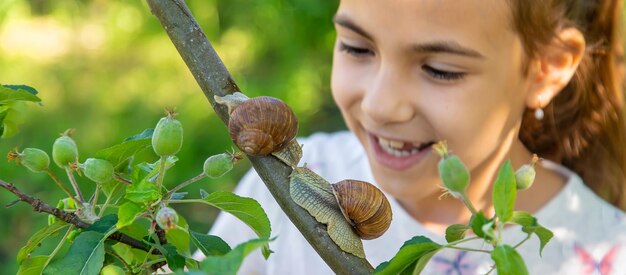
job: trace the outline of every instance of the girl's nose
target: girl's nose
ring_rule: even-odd
[[[398,74],[388,69],[381,68],[376,75],[369,80],[369,84],[364,89],[364,93],[361,105],[362,111],[374,122],[381,124],[403,122],[411,120],[415,116],[415,111],[412,104],[413,99],[411,93],[408,88],[408,81]]]

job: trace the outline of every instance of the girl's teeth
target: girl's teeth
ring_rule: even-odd
[[[394,156],[399,157],[403,157],[410,156],[410,155],[418,153],[418,149],[414,147],[410,149],[401,149],[405,147],[405,143],[400,141],[396,141],[388,140],[382,138],[378,138],[378,142],[382,149],[387,153]]]

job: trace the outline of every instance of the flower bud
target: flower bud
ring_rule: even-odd
[[[100,159],[92,158],[88,158],[80,167],[86,177],[99,184],[108,182],[113,179],[114,169],[113,165],[109,161]]]
[[[234,158],[230,154],[226,153],[214,155],[206,159],[203,166],[203,170],[206,175],[210,178],[218,178],[222,176],[228,172],[233,168],[234,164],[233,165]]]
[[[517,170],[515,174],[516,182],[516,188],[519,190],[525,190],[531,187],[534,181],[536,175],[535,166],[538,161],[537,155],[533,155],[533,159],[532,159],[530,164],[526,164],[521,167]]]
[[[182,146],[183,138],[183,129],[181,123],[174,118],[175,113],[172,111],[168,111],[168,115],[160,119],[153,133],[152,140],[152,146],[155,153],[159,156],[164,157],[174,155],[179,152]]]
[[[57,220],[57,219],[54,215],[50,214],[48,216],[48,225],[50,225],[54,224]]]
[[[70,243],[73,243],[76,238],[82,231],[81,229],[75,229],[71,231],[68,236],[67,239]]]
[[[156,221],[159,226],[164,230],[168,230],[176,228],[176,224],[178,223],[178,216],[175,211],[171,208],[167,207],[162,207],[158,212],[156,216]]]
[[[60,167],[63,168],[67,167],[71,163],[75,163],[78,159],[78,151],[75,141],[71,138],[72,128],[64,133],[63,132],[62,136],[56,139],[53,145],[52,154],[54,162]]]
[[[31,171],[36,173],[48,171],[50,160],[48,155],[45,151],[35,148],[25,148],[21,153],[16,151],[18,150],[16,148],[14,152],[9,153],[9,159],[16,159],[16,163],[24,166]]]

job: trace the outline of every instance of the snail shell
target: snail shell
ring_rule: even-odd
[[[384,194],[377,188],[371,184],[363,181],[353,180],[344,180],[332,185],[335,196],[342,212],[344,216],[351,224],[355,232],[361,239],[368,240],[377,238],[383,234],[389,227],[392,219],[392,213],[390,205]]]
[[[235,108],[231,114],[228,127],[231,138],[239,148],[247,154],[255,156],[266,155],[284,148],[295,137],[298,128],[297,119],[290,107],[282,101],[272,97],[263,96],[250,99],[243,102]]]

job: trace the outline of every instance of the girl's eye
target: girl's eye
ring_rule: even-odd
[[[341,42],[339,44],[339,50],[342,51],[346,52],[347,54],[352,55],[356,57],[361,57],[370,56],[374,54],[373,51],[370,50],[366,48],[363,48],[351,46]]]
[[[428,65],[423,65],[422,68],[427,74],[434,78],[438,80],[449,81],[459,80],[466,76],[466,72],[455,72],[442,70],[434,68]]]

